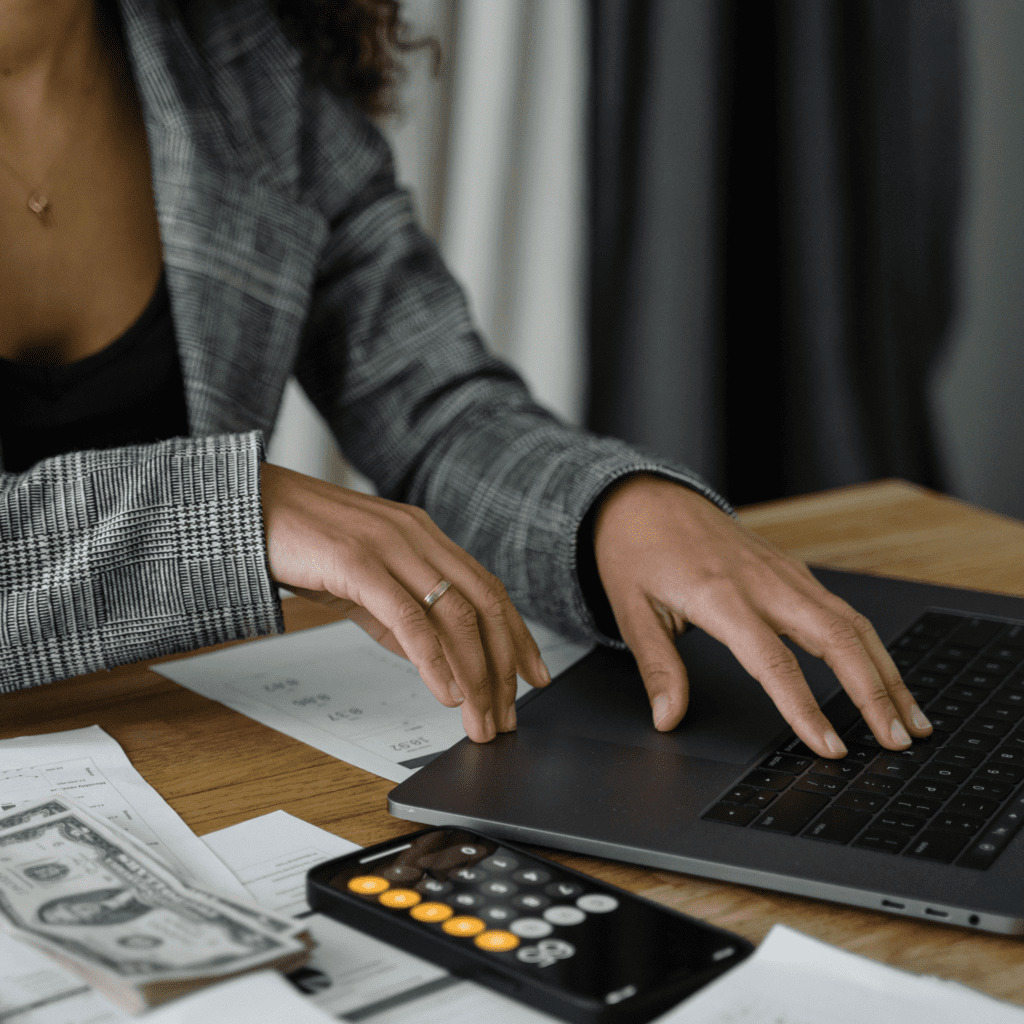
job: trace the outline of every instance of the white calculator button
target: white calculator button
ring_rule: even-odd
[[[611,896],[604,894],[587,894],[576,899],[576,906],[582,910],[592,913],[608,913],[618,908],[619,904],[617,899]]]
[[[537,939],[545,937],[553,931],[552,925],[539,918],[522,918],[515,921],[509,926],[509,930],[521,938],[530,939]]]
[[[549,922],[554,925],[567,926],[576,925],[585,920],[586,914],[581,910],[575,907],[563,906],[554,906],[545,910],[543,916]]]

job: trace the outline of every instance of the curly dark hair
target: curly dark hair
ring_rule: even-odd
[[[310,76],[323,82],[331,88],[352,98],[369,116],[380,117],[395,113],[398,107],[397,90],[404,76],[403,55],[420,48],[430,48],[433,54],[435,76],[440,68],[440,46],[434,37],[408,39],[408,27],[401,17],[399,0],[274,0],[274,7],[288,35],[304,54]]]

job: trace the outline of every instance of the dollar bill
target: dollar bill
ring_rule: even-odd
[[[294,937],[297,925],[277,916],[203,890],[173,874],[126,834],[100,823],[68,801],[51,798],[29,806],[20,805],[0,818],[0,926],[64,957],[103,970],[136,986],[149,981],[238,973],[303,950],[305,945]]]

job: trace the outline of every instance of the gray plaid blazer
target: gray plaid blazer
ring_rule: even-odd
[[[414,219],[408,196],[395,185],[391,155],[379,132],[349,103],[304,81],[297,52],[285,39],[265,0],[206,0],[184,20],[169,0],[119,0],[127,45],[148,131],[155,200],[189,416],[190,437],[139,447],[74,453],[44,461],[23,474],[0,473],[0,691],[9,691],[143,658],[282,630],[281,604],[267,568],[259,495],[262,438],[274,424],[286,379],[292,372],[329,423],[349,459],[389,498],[422,505],[444,531],[502,579],[518,607],[570,635],[603,641],[576,577],[576,530],[595,499],[614,479],[639,470],[667,475],[725,505],[694,474],[643,456],[617,440],[601,439],[564,425],[534,403],[516,373],[485,350],[469,319],[463,296]]]

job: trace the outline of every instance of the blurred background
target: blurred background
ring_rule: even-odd
[[[441,73],[434,77],[429,50],[410,56],[400,116],[382,125],[395,149],[399,180],[410,190],[423,226],[439,244],[489,344],[519,369],[540,399],[561,416],[690,465],[739,505],[895,475],[1024,519],[1024,1],[995,0],[407,0],[402,9],[414,35],[434,35],[444,50]],[[302,393],[292,384],[269,447],[271,461],[361,487]]]

